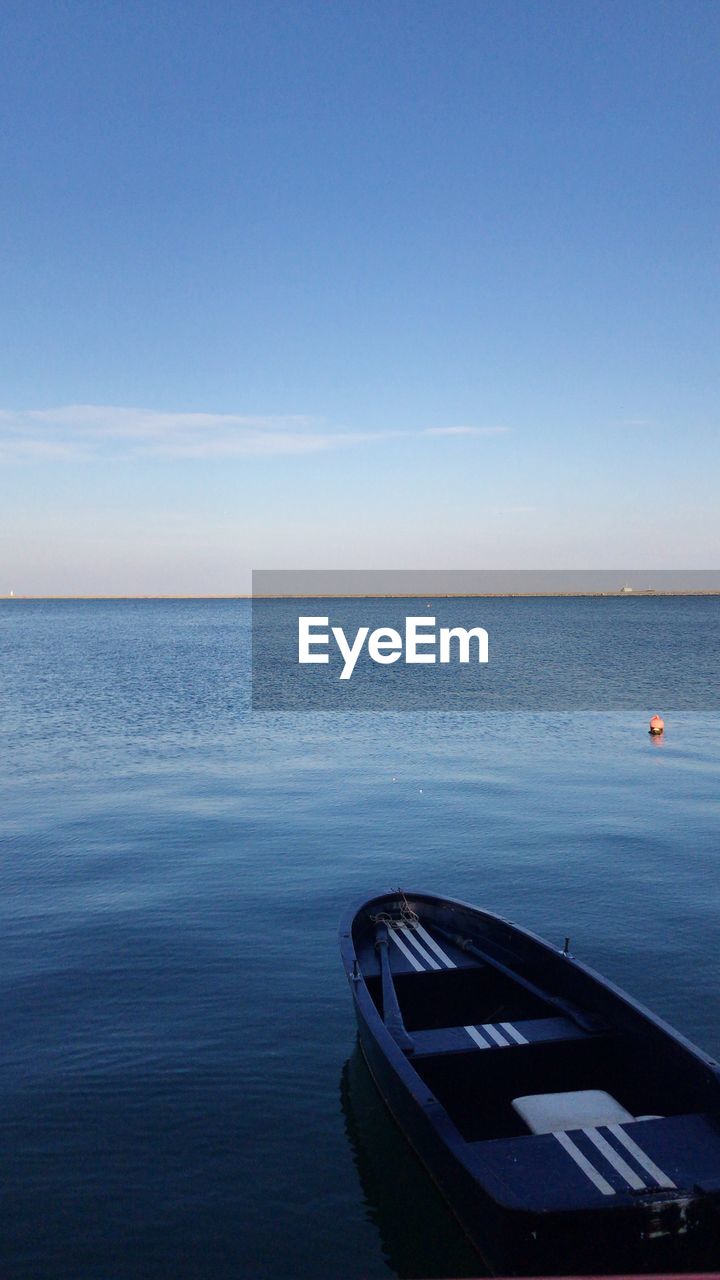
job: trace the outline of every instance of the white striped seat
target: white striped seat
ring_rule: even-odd
[[[434,1029],[418,1030],[411,1033],[416,1056],[423,1056],[467,1052],[474,1047],[480,1049],[507,1048],[520,1045],[537,1044],[553,1041],[586,1039],[591,1033],[584,1030],[567,1018],[559,1017],[536,1019],[518,1019]]]
[[[658,1164],[637,1140],[637,1129],[633,1138],[622,1125],[635,1125],[638,1120],[663,1120],[657,1116],[634,1117],[611,1095],[605,1091],[591,1089],[522,1096],[512,1100],[512,1106],[534,1135],[552,1136],[571,1160],[576,1169],[604,1196],[612,1196],[623,1190],[643,1191],[653,1187],[672,1189],[677,1184]]]

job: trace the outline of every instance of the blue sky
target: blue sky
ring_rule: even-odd
[[[0,15],[2,314],[0,401],[0,593],[210,593],[248,590],[251,567],[710,567],[718,564],[718,57],[720,10],[711,3],[480,2],[158,2],[5,0]]]

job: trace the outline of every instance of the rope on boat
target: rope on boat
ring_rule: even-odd
[[[391,928],[401,925],[406,925],[411,927],[419,922],[419,916],[410,905],[404,892],[398,889],[401,900],[399,911],[399,916],[392,915],[388,912],[381,912],[370,916],[371,923],[376,924],[382,923]]]

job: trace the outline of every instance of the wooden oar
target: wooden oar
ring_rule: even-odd
[[[399,1047],[407,1054],[414,1052],[414,1043],[405,1028],[394,985],[388,952],[389,942],[388,927],[383,921],[376,924],[375,944],[380,956],[382,984],[383,1022]]]
[[[606,1024],[599,1018],[584,1011],[565,999],[553,995],[541,989],[528,979],[524,978],[476,946],[468,939],[464,939],[459,935],[454,934],[433,922],[433,930],[452,943],[497,970],[533,995],[556,1008],[573,1021],[583,1030],[594,1033],[607,1029]]]

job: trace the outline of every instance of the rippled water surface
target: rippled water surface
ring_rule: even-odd
[[[351,1004],[337,952],[337,920],[351,899],[392,886],[433,889],[495,909],[560,944],[569,933],[575,953],[619,982],[715,1055],[720,1054],[719,717],[642,705],[621,714],[249,713],[249,606],[243,602],[15,602],[0,603],[0,684],[2,691],[0,923],[0,1108],[4,1172],[0,1272],[4,1280],[129,1280],[136,1277],[356,1277],[470,1274],[478,1268],[461,1235],[378,1102],[356,1054]],[[669,724],[661,743],[649,739],[646,719],[659,708]]]

